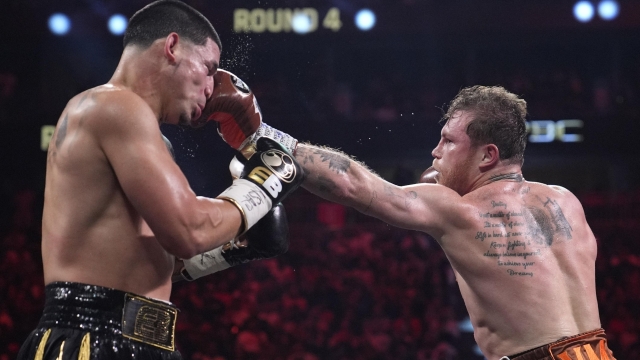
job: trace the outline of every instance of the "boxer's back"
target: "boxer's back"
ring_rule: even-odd
[[[99,143],[100,129],[109,116],[95,116],[109,106],[108,102],[116,102],[123,96],[116,92],[124,92],[108,85],[89,90],[74,97],[67,105],[60,118],[48,152],[43,222],[42,247],[45,283],[56,281],[71,281],[106,286],[168,300],[173,259],[159,244],[140,216],[127,199],[120,186],[113,170]],[[131,92],[126,96],[135,96]]]
[[[459,285],[474,326],[476,339],[488,359],[495,359],[530,349],[556,340],[600,327],[595,288],[595,273],[596,241],[585,219],[583,210],[578,200],[565,189],[532,182],[497,181],[482,187],[464,196],[468,226],[444,236],[441,242],[456,271]]]

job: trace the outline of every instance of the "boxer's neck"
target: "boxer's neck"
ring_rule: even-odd
[[[518,182],[520,182],[524,181],[522,174],[518,173],[507,173],[505,174],[499,174],[491,176],[488,180],[488,183],[490,183],[502,180],[510,180]]]

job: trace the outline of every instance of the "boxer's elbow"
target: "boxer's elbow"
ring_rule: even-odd
[[[335,194],[343,204],[358,208],[360,203],[363,201],[367,194],[371,192],[369,189],[371,187],[371,183],[361,176],[343,176],[338,180],[336,188],[337,190]]]
[[[197,222],[187,216],[176,216],[171,227],[165,230],[163,233],[156,235],[156,237],[166,251],[181,259],[188,259],[196,255],[205,251],[205,238],[202,233],[202,226]]]
[[[176,251],[182,252],[183,259],[192,257],[210,250],[223,244],[231,240],[237,232],[237,227],[228,224],[233,223],[219,207],[207,208],[207,211],[199,211],[183,218],[183,240],[180,247]],[[237,212],[236,208],[234,207],[233,213]]]
[[[195,233],[186,226],[181,229],[177,229],[176,231],[168,232],[161,236],[156,236],[157,240],[161,243],[164,249],[171,254],[181,259],[188,259],[198,254],[200,247],[200,242]]]

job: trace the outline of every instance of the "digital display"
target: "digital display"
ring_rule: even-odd
[[[340,11],[338,8],[334,7],[325,12],[311,7],[304,8],[256,8],[252,9],[238,8],[234,10],[233,28],[236,33],[276,33],[289,32],[308,33],[317,31],[320,29],[327,29],[334,32],[339,31],[342,26]]]
[[[583,135],[576,132],[583,128],[583,120],[573,119],[555,121],[549,120],[534,120],[526,123],[527,129],[527,133],[529,134],[528,141],[532,143],[548,143],[556,141],[565,143],[582,142],[584,139]]]

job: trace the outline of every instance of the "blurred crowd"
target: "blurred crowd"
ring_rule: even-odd
[[[415,359],[424,360],[483,359],[475,351],[472,336],[465,324],[467,316],[452,271],[444,254],[434,240],[422,233],[397,229],[335,204],[327,203],[301,190],[285,202],[291,223],[289,252],[279,257],[241,265],[196,281],[175,283],[172,300],[181,309],[177,327],[177,346],[186,359],[201,360],[263,359],[304,360],[329,359]],[[579,194],[598,241],[597,284],[602,324],[608,334],[610,345],[618,359],[640,359],[640,245],[633,240],[639,229],[640,192],[613,196],[597,193]],[[43,282],[40,252],[40,194],[31,189],[23,189],[4,199],[1,239],[0,260],[0,360],[14,359],[22,342],[37,323],[43,304]]]

